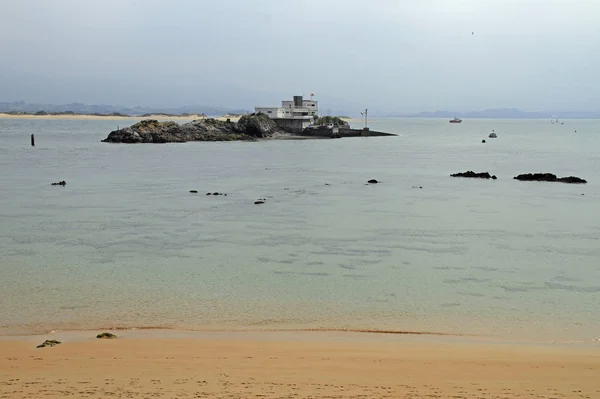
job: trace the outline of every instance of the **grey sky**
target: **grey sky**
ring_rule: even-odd
[[[305,0],[299,1],[239,0],[2,0],[0,11],[0,101],[25,100],[29,102],[74,102],[158,106],[197,104],[250,108],[254,105],[276,105],[283,96],[314,93],[324,106],[342,108],[367,107],[374,110],[405,112],[440,109],[467,110],[513,106],[527,110],[600,110],[600,0]]]

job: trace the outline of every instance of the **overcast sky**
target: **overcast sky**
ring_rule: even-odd
[[[371,110],[406,112],[440,109],[462,111],[514,106],[525,110],[600,110],[600,0],[295,0],[2,0],[0,11],[0,101],[17,101],[61,103],[78,102],[124,105],[173,106],[196,104],[250,108],[254,105],[276,105],[283,97],[314,92],[324,106],[367,107]]]

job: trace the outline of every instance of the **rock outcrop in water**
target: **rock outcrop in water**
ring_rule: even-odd
[[[588,182],[581,178],[575,176],[571,176],[559,178],[555,175],[550,173],[530,173],[526,174],[521,174],[513,178],[522,181],[535,181],[556,182],[560,182],[574,184],[584,184]]]
[[[452,174],[449,176],[454,177],[477,178],[490,179],[494,179],[494,180],[498,178],[494,175],[490,175],[489,172],[484,172],[476,173],[472,171],[469,171],[465,172]]]
[[[238,122],[222,121],[210,118],[197,120],[181,125],[171,121],[165,122],[160,122],[156,120],[143,120],[131,126],[111,132],[103,142],[116,143],[163,143],[197,141],[233,141],[240,140],[253,141],[259,139],[275,138],[280,135],[287,135],[271,118],[263,113],[243,115]]]

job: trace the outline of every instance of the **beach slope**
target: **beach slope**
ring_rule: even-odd
[[[280,339],[250,338],[171,338],[96,340],[66,342],[51,348],[36,349],[33,340],[0,340],[0,398],[103,398],[107,397],[275,398],[599,398],[600,394],[597,378],[600,367],[599,351],[579,348],[563,348],[472,343],[412,342],[405,340],[350,340],[306,334],[301,339],[284,337]]]

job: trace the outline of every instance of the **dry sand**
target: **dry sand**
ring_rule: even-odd
[[[45,119],[47,120],[51,119],[60,120],[139,120],[146,119],[169,120],[177,121],[182,120],[189,120],[202,119],[207,117],[199,115],[180,116],[152,115],[141,117],[143,116],[117,116],[109,115],[105,116],[95,115],[16,115],[0,113],[0,119]],[[221,117],[217,117],[214,119],[226,120],[228,116],[223,116]],[[232,121],[237,121],[239,117],[230,116]]]
[[[210,117],[199,115],[179,116],[151,115],[143,117],[139,116],[117,116],[109,115],[105,116],[93,115],[19,115],[0,113],[0,119],[45,119],[68,120],[133,120],[152,119],[163,120],[184,121],[208,118],[212,118],[223,121],[229,119],[233,122],[237,122],[241,116],[237,115],[225,115],[217,117]],[[349,123],[364,123],[360,119],[346,118],[341,118]]]
[[[55,347],[36,349],[37,340],[0,340],[0,398],[105,398],[109,397],[132,398],[374,398],[600,398],[600,349],[594,348],[535,346],[450,342],[433,342],[413,340],[400,337],[385,340],[332,338],[317,334],[305,333],[300,340],[283,334],[268,336],[220,336],[185,338],[139,338],[126,337],[113,340],[71,340]]]

